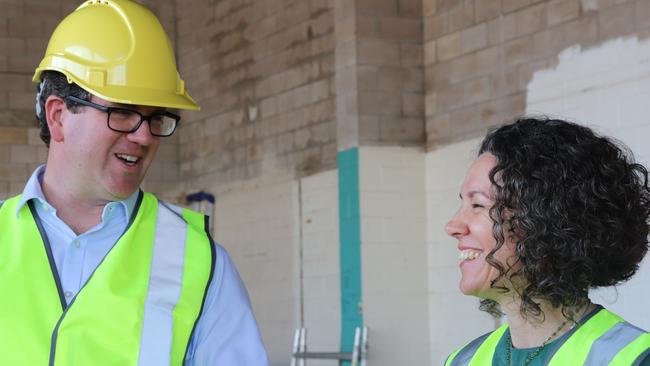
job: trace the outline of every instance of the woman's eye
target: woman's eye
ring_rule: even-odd
[[[477,203],[473,204],[472,203],[472,208],[483,208],[484,206],[480,204],[475,204]]]

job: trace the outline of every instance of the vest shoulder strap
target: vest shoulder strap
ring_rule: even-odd
[[[480,364],[491,364],[496,346],[508,327],[506,323],[492,332],[487,333],[471,342],[450,356],[444,366],[468,366],[472,362]]]
[[[0,209],[6,203],[10,201],[19,201],[22,196],[22,194],[21,194],[5,199],[0,199]]]
[[[173,212],[174,214],[197,230],[201,232],[209,232],[208,227],[208,216],[190,209],[181,207],[159,199],[160,206]]]
[[[165,201],[158,199],[160,206],[165,208],[169,210],[177,216],[182,219],[183,208]]]
[[[617,315],[605,309],[601,309],[577,329],[575,333],[569,337],[553,357],[549,365],[554,366],[573,364],[580,365],[605,364],[613,366],[630,366],[645,351],[650,349],[650,339],[647,333],[627,322]]]

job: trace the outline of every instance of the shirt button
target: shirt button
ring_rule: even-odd
[[[79,240],[74,240],[73,243],[76,248],[79,248],[81,244],[80,244]]]
[[[66,292],[64,294],[66,298],[70,298],[72,296],[72,292],[68,291],[64,291]]]

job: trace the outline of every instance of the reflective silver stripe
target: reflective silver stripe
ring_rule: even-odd
[[[592,345],[584,365],[607,365],[622,349],[641,335],[644,331],[626,322],[620,322],[615,325],[597,339]]]
[[[490,332],[478,338],[471,342],[462,349],[458,353],[449,366],[467,366],[474,356],[478,349],[483,343],[487,337],[492,333]]]
[[[144,307],[143,322],[138,366],[150,366],[169,365],[172,351],[173,319],[173,311],[179,299],[182,286],[182,282],[187,224],[173,211],[163,204],[158,204],[158,210],[149,281],[149,285]]]

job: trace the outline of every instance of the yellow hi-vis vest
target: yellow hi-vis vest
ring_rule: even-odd
[[[601,309],[578,328],[575,332],[568,337],[546,365],[551,366],[607,365],[614,366],[627,366],[636,365],[635,361],[641,360],[650,354],[650,334],[630,324],[617,315],[612,313],[605,309]],[[447,360],[444,366],[491,366],[496,346],[509,325],[505,324],[496,330],[478,338],[454,353]]]
[[[205,228],[203,215],[164,203],[147,193],[140,193],[128,227],[73,300],[66,306],[48,240],[31,201],[16,214],[20,195],[5,201],[0,208],[0,293],[4,294],[0,304],[0,365],[98,366],[179,365],[183,363],[190,338],[202,309],[204,298],[214,270],[216,248]]]

